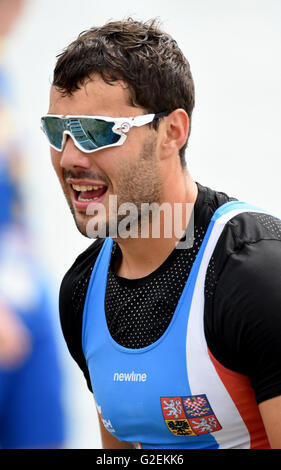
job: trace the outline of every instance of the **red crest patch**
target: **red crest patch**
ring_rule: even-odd
[[[179,436],[198,435],[215,432],[222,428],[213,411],[205,394],[200,395],[168,397],[161,397],[161,407],[164,419],[169,429],[174,435]]]

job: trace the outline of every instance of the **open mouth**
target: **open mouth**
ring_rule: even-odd
[[[104,196],[107,191],[107,186],[103,185],[85,185],[71,184],[74,196],[74,200],[75,204],[78,209],[82,209],[86,207],[91,203],[96,202],[101,202]]]

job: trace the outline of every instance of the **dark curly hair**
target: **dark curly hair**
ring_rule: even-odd
[[[132,105],[142,107],[149,113],[155,113],[167,111],[171,112],[180,107],[187,112],[191,125],[191,118],[194,105],[194,85],[190,69],[189,63],[173,38],[159,28],[157,18],[146,22],[136,21],[131,18],[125,20],[110,22],[100,27],[95,27],[83,32],[59,55],[54,72],[53,85],[61,90],[65,95],[70,95],[82,85],[85,79],[90,78],[92,74],[99,73],[105,82],[111,84],[119,79],[125,81],[129,87]],[[180,157],[183,168],[185,164],[184,155],[188,139],[180,151]],[[157,130],[158,120],[152,123]]]

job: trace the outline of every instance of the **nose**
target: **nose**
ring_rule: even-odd
[[[79,150],[74,144],[72,137],[68,136],[65,143],[64,147],[62,151],[60,162],[60,166],[66,170],[73,169],[71,168],[79,167],[85,169],[89,169],[91,165],[91,157],[87,154]]]

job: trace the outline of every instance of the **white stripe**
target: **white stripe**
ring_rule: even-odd
[[[212,408],[222,427],[220,431],[212,433],[220,448],[250,448],[250,437],[247,428],[242,419],[235,405],[218,375],[208,354],[206,341],[204,333],[204,301],[205,279],[209,262],[222,231],[228,221],[235,216],[243,212],[260,212],[264,213],[265,211],[247,208],[249,209],[237,209],[229,212],[221,216],[215,223],[203,255],[195,286],[190,311],[187,329],[186,348],[186,353],[188,378],[192,395],[202,394],[206,394]]]

